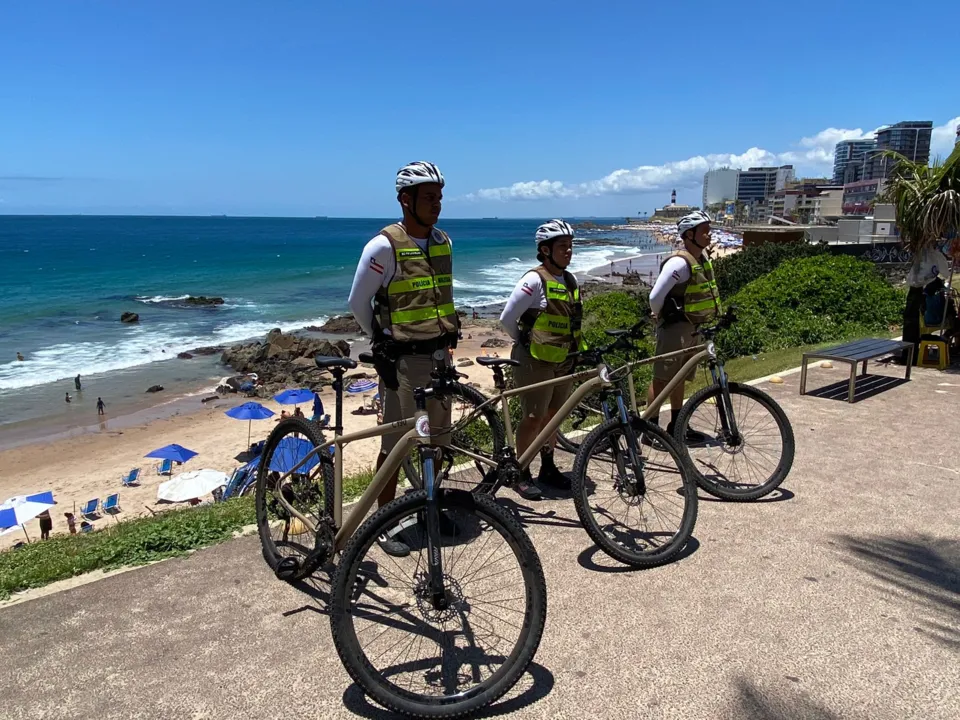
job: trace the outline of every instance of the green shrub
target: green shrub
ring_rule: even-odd
[[[851,257],[822,254],[814,257],[788,260],[768,274],[750,283],[725,304],[736,304],[739,321],[718,336],[717,347],[723,356],[729,358],[754,354],[758,352],[839,340],[855,336],[886,331],[901,320],[905,302],[905,294],[889,285],[872,264]]]
[[[647,297],[623,291],[613,291],[592,297],[584,303],[584,318],[583,333],[588,346],[593,347],[609,344],[613,339],[605,333],[606,329],[624,329],[632,327],[641,319],[650,317],[650,309]],[[655,342],[652,325],[646,337],[636,343],[639,350],[638,354],[611,353],[606,356],[607,363],[614,368],[628,361],[651,356],[654,350]],[[634,369],[634,380],[638,394],[644,391],[652,378],[652,363]]]
[[[743,248],[740,252],[719,259],[713,263],[715,276],[722,301],[726,301],[751,282],[771,272],[786,260],[816,256],[828,253],[829,247],[825,244],[812,244],[805,242],[794,242],[790,243],[768,243],[758,246]]]

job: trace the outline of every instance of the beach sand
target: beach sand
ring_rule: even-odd
[[[229,475],[240,463],[235,457],[247,448],[248,423],[226,417],[223,412],[247,399],[233,396],[210,403],[196,411],[129,425],[119,418],[115,421],[107,420],[103,430],[51,441],[28,444],[0,452],[0,498],[52,490],[57,504],[51,511],[54,534],[68,532],[64,512],[74,512],[80,525],[79,506],[93,498],[105,499],[111,493],[119,493],[121,512],[116,516],[105,516],[93,521],[95,528],[179,505],[156,504],[157,485],[170,478],[156,474],[154,460],[142,457],[149,451],[175,442],[199,453],[181,467],[175,466],[175,473],[206,468],[221,470]],[[464,338],[455,352],[455,360],[472,359],[486,352],[509,356],[510,347],[482,349],[481,344],[492,337],[508,339],[492,320],[468,322],[463,331]],[[352,475],[373,466],[379,450],[379,438],[351,443],[344,451],[344,472]],[[365,398],[344,393],[344,426],[347,433],[376,425],[376,413],[354,414]],[[460,369],[468,376],[463,382],[476,383],[486,393],[492,392],[492,373],[477,365]],[[272,418],[252,423],[252,441],[263,440],[276,424]],[[142,467],[140,487],[123,488],[120,478],[134,467]],[[25,538],[23,530],[0,536],[0,550]],[[335,404],[333,391],[326,387],[321,395],[327,413],[334,415]],[[33,520],[25,525],[31,541],[39,538],[39,521]],[[291,406],[281,406],[272,400],[259,400],[279,415],[281,409],[293,410]],[[375,378],[373,368],[360,367]],[[311,407],[301,407],[309,414]]]

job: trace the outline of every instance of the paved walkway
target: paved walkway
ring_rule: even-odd
[[[518,504],[543,560],[550,594],[547,630],[531,674],[491,714],[514,712],[522,718],[865,718],[960,718],[960,564],[960,460],[952,444],[960,433],[960,376],[917,370],[913,379],[856,404],[797,394],[798,374],[765,388],[782,402],[794,425],[799,447],[793,472],[779,496],[754,504],[730,504],[703,499],[693,544],[682,560],[658,570],[624,572],[592,548],[568,499]],[[177,559],[0,610],[0,715],[4,718],[293,718],[388,717],[352,686],[333,649],[322,600],[274,580],[260,558],[256,537],[248,537]],[[843,369],[810,371],[809,388],[845,379]],[[872,373],[894,376],[903,370],[870,365]]]

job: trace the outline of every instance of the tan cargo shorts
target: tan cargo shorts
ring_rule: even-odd
[[[399,386],[397,390],[387,389],[381,380],[379,389],[383,410],[383,425],[414,416],[416,409],[413,390],[418,387],[426,387],[434,380],[431,376],[435,361],[431,355],[409,355],[399,357],[396,363]],[[427,399],[427,410],[432,433],[451,427],[452,400],[448,399],[444,402],[437,399]],[[391,451],[403,435],[413,427],[408,427],[399,431],[381,436],[381,454],[386,455]],[[433,436],[432,441],[439,445],[449,444],[449,432]]]
[[[659,355],[693,347],[700,344],[698,336],[694,335],[696,327],[688,321],[682,320],[657,327],[655,355]],[[667,384],[679,371],[693,352],[654,362],[654,379]],[[689,371],[684,380],[688,382],[694,379],[696,372],[696,366]]]
[[[521,363],[513,368],[515,387],[520,388],[571,374],[574,364],[572,360],[561,363],[550,363],[533,358],[523,346],[515,344],[511,353],[511,358]],[[573,387],[573,379],[568,382],[559,383],[552,386],[527,392],[520,395],[523,417],[543,417],[549,412],[554,412],[559,409],[570,395]]]

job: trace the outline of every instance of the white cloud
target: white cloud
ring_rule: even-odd
[[[794,149],[776,153],[761,148],[753,147],[740,154],[715,154],[696,156],[659,165],[644,165],[630,169],[618,169],[599,179],[576,183],[546,180],[519,182],[503,187],[482,189],[464,196],[468,200],[490,200],[513,201],[587,197],[604,195],[635,194],[679,188],[694,188],[700,186],[705,171],[722,167],[746,168],[755,166],[789,164],[795,165],[799,174],[830,175],[832,170],[835,144],[842,140],[870,138],[875,134],[876,130],[866,132],[861,129],[841,129],[830,127],[812,136],[801,138]],[[960,120],[959,116],[933,130],[931,155],[945,156],[952,149],[956,127]]]
[[[939,157],[945,160],[948,155],[952,152],[956,138],[956,130],[958,125],[960,125],[960,115],[948,121],[943,125],[934,128],[932,133],[931,142],[931,158]]]

